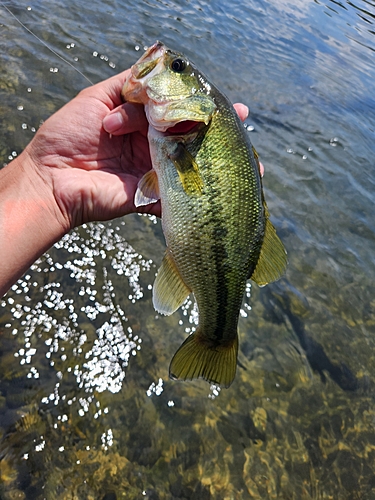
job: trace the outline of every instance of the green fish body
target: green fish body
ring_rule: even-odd
[[[237,323],[247,280],[251,278],[261,286],[279,278],[286,268],[286,252],[270,221],[263,194],[257,156],[232,105],[184,55],[167,49],[162,43],[156,42],[132,68],[132,73],[124,85],[123,96],[126,101],[143,103],[149,123],[149,142],[153,169],[140,180],[135,200],[137,206],[154,202],[160,198],[162,207],[162,223],[167,249],[153,287],[153,302],[156,310],[164,314],[171,314],[181,306],[190,293],[194,294],[199,309],[199,325],[196,331],[185,340],[170,362],[170,377],[177,379],[191,379],[201,377],[210,382],[227,387],[232,383],[236,370],[238,346]]]

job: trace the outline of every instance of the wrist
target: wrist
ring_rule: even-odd
[[[51,179],[43,179],[27,149],[0,172],[0,296],[24,273],[33,262],[65,234],[69,229],[54,198]]]
[[[45,215],[60,227],[61,236],[70,231],[74,226],[67,208],[60,200],[58,194],[60,182],[59,176],[66,167],[63,163],[60,156],[50,152],[50,142],[48,135],[47,121],[38,131],[35,137],[26,147],[18,159],[22,156],[22,163],[16,166],[21,170],[24,170],[32,189],[32,193],[30,198],[37,200],[44,205],[47,212]]]
[[[18,200],[20,200],[23,206],[26,206],[30,219],[34,221],[44,235],[45,240],[50,239],[54,242],[61,237],[71,229],[71,225],[69,219],[59,205],[55,196],[55,183],[50,171],[51,169],[39,162],[38,155],[34,156],[31,148],[32,142],[25,149],[22,154],[13,161],[7,168],[12,168],[12,176],[17,187]]]

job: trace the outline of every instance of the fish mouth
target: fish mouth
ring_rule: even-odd
[[[165,133],[168,135],[183,135],[195,131],[193,130],[203,124],[200,122],[189,120],[184,120],[171,127],[168,128]]]

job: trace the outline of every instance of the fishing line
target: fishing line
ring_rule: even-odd
[[[64,62],[70,66],[76,71],[85,79],[91,84],[89,85],[94,85],[92,81],[86,76],[77,68],[71,63],[53,49],[45,42],[34,33],[24,24],[12,12],[4,3],[0,1],[0,5],[20,24],[23,28],[33,36],[43,45],[50,51]]]

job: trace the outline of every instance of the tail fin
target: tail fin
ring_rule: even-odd
[[[176,379],[189,380],[201,377],[207,381],[213,383],[226,387],[230,386],[235,376],[236,370],[238,346],[238,335],[233,340],[233,342],[225,345],[213,345],[201,336],[198,330],[184,341],[173,357],[170,365],[169,374],[172,379]]]

